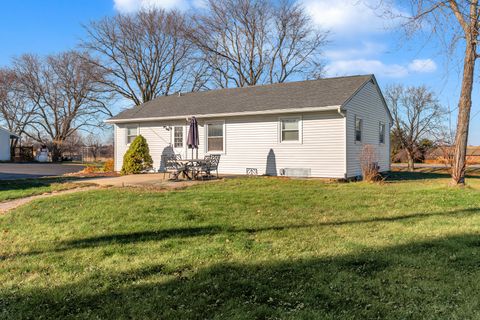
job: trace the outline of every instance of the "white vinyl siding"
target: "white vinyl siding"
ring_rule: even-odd
[[[4,130],[0,129],[0,161],[9,161],[10,159],[10,133]]]
[[[246,168],[256,168],[259,174],[279,175],[280,169],[285,168],[309,168],[313,177],[343,178],[345,174],[345,122],[343,117],[335,111],[305,113],[301,115],[302,144],[296,143],[280,143],[279,115],[267,115],[236,117],[229,117],[221,120],[217,119],[198,119],[200,146],[198,150],[198,157],[202,158],[206,151],[207,135],[206,124],[223,124],[224,148],[220,161],[219,172],[226,174],[246,174]],[[147,139],[155,168],[159,170],[161,155],[172,151],[171,132],[167,131],[164,126],[175,126],[175,121],[164,121],[162,122],[150,122],[140,123],[139,133]],[[116,142],[116,171],[120,170],[126,148],[121,139]],[[116,124],[116,140],[121,138],[125,125]],[[191,157],[192,150],[188,149],[183,157]],[[211,153],[221,153],[212,151]]]
[[[390,153],[389,128],[390,118],[376,87],[373,83],[369,82],[349,101],[345,107],[346,111],[347,135],[347,177],[361,176],[360,156],[363,146],[369,144],[375,147],[376,154],[381,171],[386,171],[390,170]],[[355,118],[362,118],[362,142],[355,141]],[[385,143],[379,144],[379,123],[385,123]]]

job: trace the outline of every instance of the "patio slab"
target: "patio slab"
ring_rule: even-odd
[[[126,187],[146,187],[169,188],[175,189],[176,188],[181,188],[204,182],[205,181],[191,181],[187,180],[173,181],[168,180],[168,175],[166,175],[164,179],[164,173],[158,174],[152,173],[150,174],[143,174],[129,175],[113,177],[99,177],[82,179],[77,182],[80,183],[92,183],[101,186]]]

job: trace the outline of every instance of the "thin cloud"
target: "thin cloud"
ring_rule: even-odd
[[[328,75],[335,76],[341,75],[356,74],[374,74],[387,77],[394,78],[398,78],[405,77],[408,73],[408,69],[404,66],[397,64],[386,64],[379,60],[373,59],[356,59],[352,60],[342,60],[334,61],[326,66]]]
[[[353,59],[349,60],[339,60],[333,61],[326,66],[328,76],[333,76],[353,74],[375,74],[379,76],[391,78],[402,78],[414,73],[430,73],[436,71],[436,65],[434,61],[430,59],[416,59],[407,64],[388,64],[376,59]]]
[[[416,72],[423,73],[428,73],[433,72],[437,70],[437,66],[435,62],[431,59],[415,59],[408,66],[409,70]]]
[[[382,54],[387,51],[387,45],[375,42],[370,42],[366,41],[368,42],[363,42],[358,46],[346,48],[333,49],[325,51],[325,57],[332,60],[355,59],[367,57],[377,56]]]

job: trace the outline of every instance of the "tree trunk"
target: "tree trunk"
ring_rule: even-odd
[[[466,153],[467,148],[471,106],[472,102],[471,98],[473,86],[476,55],[476,42],[467,39],[465,54],[461,93],[458,105],[458,113],[457,126],[455,140],[455,148],[452,171],[452,185],[465,185],[465,179]]]
[[[52,162],[60,162],[62,159],[62,155],[61,142],[55,141],[54,142],[52,146],[51,154]]]
[[[10,149],[10,159],[13,163],[15,159],[15,154],[16,148],[18,144],[18,138],[15,138],[11,140]]]
[[[414,161],[413,152],[411,152],[407,151],[408,166],[408,170],[409,172],[413,172],[414,170]]]

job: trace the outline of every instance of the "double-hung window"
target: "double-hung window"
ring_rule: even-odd
[[[281,118],[280,121],[280,142],[300,142],[301,138],[301,119],[298,117],[294,117],[290,118]]]
[[[128,126],[126,129],[126,140],[127,144],[131,144],[138,135],[138,127],[136,126]]]
[[[224,123],[215,122],[213,123],[207,123],[207,152],[224,152]]]
[[[362,133],[363,121],[361,118],[355,117],[355,142],[361,142],[362,140]]]
[[[379,143],[384,145],[385,141],[386,125],[384,123],[380,123],[379,126]]]

